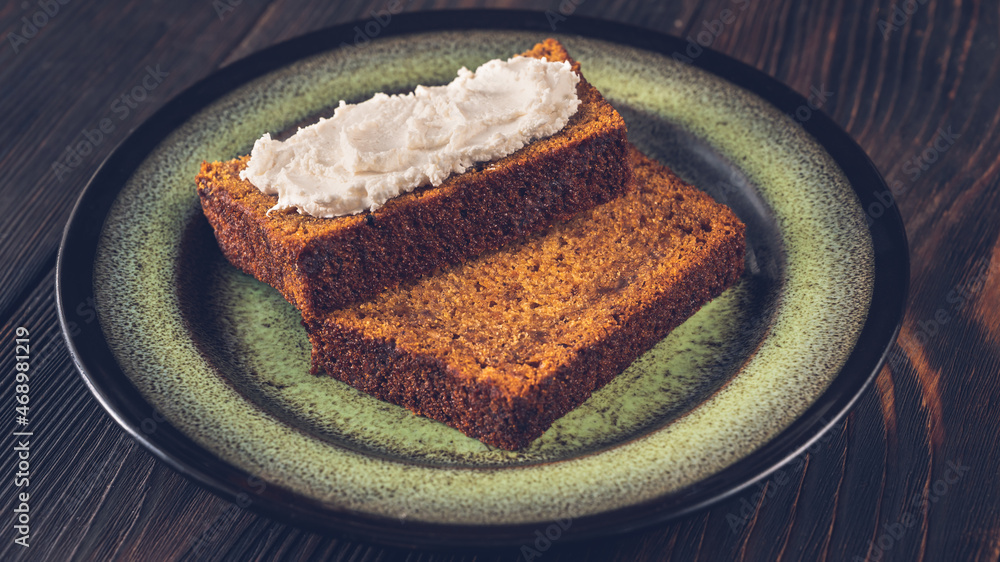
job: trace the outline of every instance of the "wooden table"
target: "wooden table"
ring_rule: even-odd
[[[955,560],[1000,558],[1000,485],[998,481],[1000,389],[1000,122],[1000,15],[995,2],[724,0],[662,2],[563,0],[562,13],[623,22],[678,36],[695,35],[736,3],[750,5],[715,37],[710,46],[762,70],[804,94],[825,92],[822,108],[862,146],[892,185],[911,242],[911,297],[900,340],[874,384],[833,434],[785,470],[786,477],[682,519],[607,540],[553,545],[542,560]],[[301,530],[241,509],[187,481],[134,442],[98,405],[75,370],[59,331],[53,289],[59,235],[77,196],[110,150],[170,98],[222,66],[274,43],[334,24],[365,19],[390,3],[312,3],[217,0],[158,2],[5,2],[0,18],[7,41],[0,49],[0,159],[4,176],[0,188],[0,311],[4,372],[1,560],[140,559],[509,560],[520,557],[519,549],[476,552],[417,552]],[[31,330],[33,373],[31,381],[30,547],[15,545],[16,469],[13,359],[16,328]],[[400,0],[405,11],[447,8],[498,7],[560,10],[559,3]],[[163,72],[140,101],[123,100],[151,69]],[[71,160],[65,151],[89,136],[92,147]],[[115,126],[98,137],[92,132],[113,115]],[[93,321],[92,310],[83,310],[82,322]]]

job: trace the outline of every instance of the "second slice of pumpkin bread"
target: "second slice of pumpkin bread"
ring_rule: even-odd
[[[710,300],[734,283],[742,273],[745,248],[744,225],[727,207],[678,179],[667,169],[632,149],[636,190],[517,243],[386,292],[369,301],[316,317],[307,315],[304,320],[313,348],[313,372],[323,371],[377,397],[449,425],[488,444],[507,449],[522,448],[543,433],[553,421],[573,409]]]

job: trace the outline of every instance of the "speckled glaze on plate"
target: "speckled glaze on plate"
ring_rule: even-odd
[[[819,113],[804,128],[784,115],[800,98],[755,71],[708,51],[692,65],[675,62],[669,54],[682,43],[647,32],[582,19],[560,31],[587,33],[588,37],[533,29],[545,15],[517,12],[457,12],[398,17],[387,36],[360,46],[337,47],[347,25],[269,50],[220,72],[166,107],[111,156],[127,165],[104,166],[78,204],[59,255],[59,300],[64,324],[78,299],[94,297],[101,328],[66,337],[87,383],[120,424],[176,468],[220,492],[301,524],[333,527],[392,542],[509,543],[524,539],[545,522],[563,520],[567,537],[619,531],[678,515],[749,485],[806,446],[846,411],[881,362],[901,316],[902,301],[877,297],[892,288],[905,295],[906,246],[895,210],[866,225],[865,205],[883,182],[854,144]],[[259,134],[286,130],[327,111],[341,99],[359,101],[378,91],[395,92],[450,81],[458,68],[523,51],[546,36],[556,36],[581,63],[584,74],[624,115],[632,142],[735,210],[748,226],[747,273],[739,283],[707,306],[522,452],[501,451],[328,378],[309,375],[309,345],[297,313],[276,291],[236,270],[221,256],[198,204],[193,179],[200,162],[245,154]],[[93,283],[76,291],[66,276],[82,267]]]

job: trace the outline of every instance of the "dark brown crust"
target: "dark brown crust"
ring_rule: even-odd
[[[627,131],[623,120],[593,87],[581,78],[578,89],[582,105],[564,129],[482,169],[454,176],[436,188],[423,188],[394,199],[373,213],[327,219],[304,216],[292,210],[269,212],[277,197],[264,195],[237,175],[246,165],[247,156],[226,162],[204,163],[196,181],[202,206],[224,254],[235,266],[276,288],[306,316],[317,315],[370,297],[406,280],[502,246],[523,235],[536,232],[560,220],[623,194],[631,183],[631,169],[627,162]],[[548,40],[524,54],[571,62],[578,71],[579,66],[555,40]]]
[[[692,220],[710,222],[714,227],[695,259],[683,266],[683,274],[672,283],[653,278],[632,281],[653,288],[650,294],[643,294],[630,315],[573,353],[570,359],[533,382],[497,380],[462,372],[442,359],[402,348],[391,338],[366,336],[360,328],[344,324],[345,314],[305,320],[313,347],[313,370],[325,372],[379,398],[408,408],[415,412],[440,421],[490,445],[512,450],[524,447],[539,436],[557,419],[585,401],[593,391],[608,383],[629,364],[742,276],[745,248],[745,228],[732,212],[637,153],[632,159],[644,173],[636,175],[638,181],[672,183],[671,198],[677,192],[698,201],[686,215],[671,218],[678,225]],[[590,212],[600,218],[602,206]],[[608,241],[608,252],[616,251],[612,241]],[[386,326],[384,332],[392,333],[393,326]]]

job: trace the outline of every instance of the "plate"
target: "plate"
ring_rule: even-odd
[[[57,266],[57,295],[64,335],[86,384],[117,422],[160,458],[187,476],[240,504],[304,527],[334,529],[381,542],[405,545],[529,544],[541,530],[568,539],[617,533],[680,516],[740,491],[795,457],[844,415],[883,363],[902,316],[908,277],[907,241],[897,212],[880,206],[885,183],[860,148],[823,114],[809,110],[808,101],[760,72],[709,50],[688,57],[682,40],[626,26],[573,16],[552,29],[545,13],[463,11],[396,15],[375,39],[355,42],[357,23],[334,27],[275,46],[222,69],[167,104],[115,150],[82,193],[64,233]],[[523,51],[548,35],[562,40],[586,76],[625,117],[632,143],[735,210],[748,227],[747,273],[740,282],[699,312],[522,452],[501,451],[328,378],[309,376],[309,342],[295,310],[275,291],[236,270],[224,260],[200,211],[193,180],[201,162],[245,154],[264,130],[277,134],[327,113],[336,103],[450,81],[458,68]],[[69,331],[79,304],[93,301],[100,322]]]

